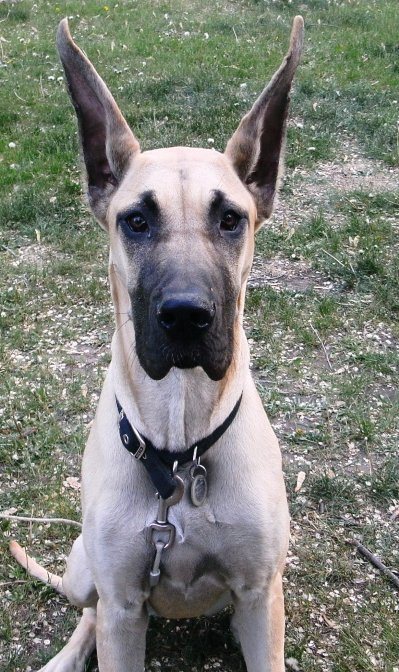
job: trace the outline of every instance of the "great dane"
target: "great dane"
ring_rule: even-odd
[[[102,79],[71,37],[66,18],[60,23],[57,42],[70,94],[77,116],[91,211],[110,237],[109,275],[116,322],[111,361],[83,458],[82,479],[83,528],[71,551],[62,580],[39,568],[14,541],[13,554],[34,573],[56,587],[75,605],[83,608],[83,615],[68,644],[42,669],[46,672],[81,672],[96,645],[100,672],[143,672],[146,631],[150,613],[169,618],[185,618],[212,613],[230,603],[235,608],[231,626],[241,645],[248,672],[282,672],[284,668],[284,615],[282,579],[289,534],[289,520],[279,447],[250,374],[248,345],[243,329],[244,295],[253,257],[255,232],[271,214],[279,179],[292,80],[299,61],[303,38],[303,19],[295,17],[289,50],[282,64],[229,141],[224,154],[210,149],[175,147],[143,152]]]

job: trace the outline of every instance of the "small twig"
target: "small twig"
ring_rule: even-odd
[[[350,539],[346,538],[344,540],[347,544],[356,548],[359,554],[363,556],[395,585],[395,587],[399,589],[399,577],[385,565],[368,549],[356,539]],[[315,531],[322,534],[325,530],[338,543],[342,543],[343,539],[334,533],[334,531],[330,529],[324,530],[317,526],[307,518],[303,521]]]
[[[235,29],[233,25],[232,29],[235,37],[236,42],[239,43],[239,39],[238,37]]]
[[[20,100],[25,103],[28,102],[20,96],[19,95],[15,90],[14,92],[15,96]]]
[[[19,521],[27,522],[48,523],[52,523],[70,525],[82,528],[82,524],[80,522],[69,519],[61,518],[50,518],[44,517],[42,518],[22,516],[17,516],[8,514],[0,513],[0,519],[12,520]]]
[[[2,243],[1,247],[4,251],[9,252],[11,254],[16,257],[18,256],[17,253],[10,248],[3,244]]]
[[[354,275],[356,274],[352,264],[350,260],[348,258],[348,261],[351,271],[353,274]]]
[[[42,75],[40,75],[39,80],[40,89],[42,97],[46,97],[44,96],[46,95],[43,87],[42,79]]]
[[[312,323],[310,321],[310,326],[321,346],[325,355],[330,370],[333,370],[329,356],[323,341],[322,340],[318,332],[314,327]]]
[[[323,248],[321,248],[321,251],[338,263],[338,264],[346,270],[348,270],[347,266],[337,258],[333,255]],[[349,261],[349,263],[351,272],[355,275],[355,272],[352,266]]]
[[[355,199],[350,199],[350,198],[346,196],[342,196],[343,200],[347,201],[353,208],[359,210],[363,210],[365,209],[365,205],[361,203],[358,202],[360,201],[355,201]]]
[[[344,263],[343,263],[333,255],[327,251],[323,248],[321,248],[321,251],[337,262],[340,265],[344,268],[346,269],[346,267]]]
[[[365,546],[355,539],[347,539],[346,543],[355,547],[359,553],[363,556],[382,573],[399,589],[399,577],[397,576],[385,565],[368,549]]]

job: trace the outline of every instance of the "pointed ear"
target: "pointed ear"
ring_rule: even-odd
[[[231,161],[238,175],[253,195],[257,206],[258,225],[272,213],[274,199],[277,188],[286,131],[286,126],[289,103],[289,96],[292,80],[299,61],[303,43],[304,22],[301,16],[296,16],[293,23],[289,50],[283,62],[248,114],[244,116],[238,128],[227,144],[225,154]]]
[[[63,19],[59,25],[57,36],[57,45],[61,61],[64,69],[70,96],[77,115],[81,148],[86,169],[88,198],[92,211],[101,224],[105,226],[107,208],[111,197],[128,167],[131,157],[140,151],[139,144],[128,126],[110,92],[88,59],[74,42],[70,34],[67,19]]]

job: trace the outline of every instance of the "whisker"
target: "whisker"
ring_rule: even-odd
[[[134,343],[132,343],[129,351],[127,363],[128,368],[131,369],[135,360],[135,357],[137,360],[137,354]]]
[[[115,331],[115,333],[118,333],[122,327],[124,327],[130,320],[130,316],[126,321],[121,324]]]

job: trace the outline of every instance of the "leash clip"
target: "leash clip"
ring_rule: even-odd
[[[156,549],[156,554],[152,568],[150,571],[150,587],[155,587],[159,583],[160,577],[160,564],[162,552],[166,547],[162,541],[158,541],[155,543]]]
[[[148,526],[151,531],[152,537],[156,552],[152,568],[150,571],[150,587],[156,586],[160,579],[160,565],[162,552],[170,547],[174,542],[176,533],[176,529],[174,525],[168,521],[168,511],[170,507],[176,504],[182,499],[184,492],[184,482],[180,477],[175,474],[174,476],[175,488],[171,495],[165,499],[158,495],[158,508],[156,520]]]

